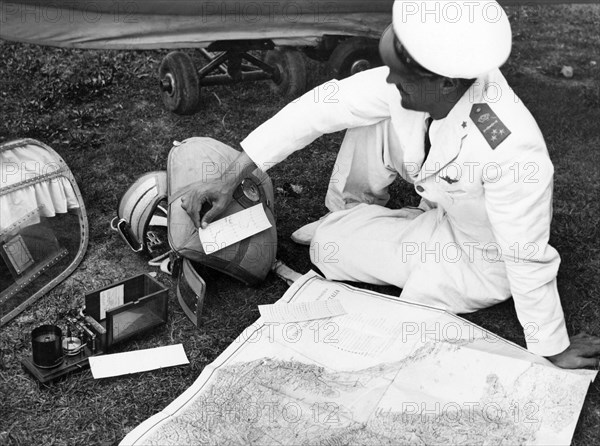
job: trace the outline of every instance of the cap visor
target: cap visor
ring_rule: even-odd
[[[404,66],[397,56],[395,51],[394,44],[395,36],[392,25],[389,25],[383,33],[380,39],[379,46],[379,50],[381,58],[384,64],[392,70],[401,71],[406,68]]]

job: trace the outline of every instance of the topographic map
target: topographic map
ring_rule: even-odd
[[[193,386],[162,411],[133,430],[120,444],[167,445],[219,445],[223,444],[294,445],[477,444],[569,444],[590,382],[596,373],[586,371],[570,372],[555,368],[546,361],[460,318],[440,310],[328,281],[309,273],[294,284],[277,304],[338,298],[348,313],[343,316],[297,323],[266,323],[260,319],[250,327],[214,362],[205,369]]]

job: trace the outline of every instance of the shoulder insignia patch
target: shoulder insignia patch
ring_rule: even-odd
[[[504,141],[511,133],[510,131],[492,110],[488,103],[479,103],[473,105],[470,114],[471,119],[482,134],[492,149],[494,149]]]

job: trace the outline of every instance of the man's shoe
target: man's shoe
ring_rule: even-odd
[[[290,235],[293,242],[303,245],[310,245],[311,242],[319,225],[321,224],[323,219],[325,215],[318,220],[303,226]]]

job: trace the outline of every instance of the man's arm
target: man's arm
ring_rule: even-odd
[[[210,183],[198,185],[182,197],[182,206],[192,218],[196,227],[204,227],[218,216],[229,204],[234,190],[248,174],[258,167],[265,171],[295,151],[301,149],[323,134],[349,128],[373,124],[390,116],[388,101],[395,93],[400,101],[398,90],[385,82],[388,70],[384,67],[360,73],[342,81],[329,81],[309,92],[287,106],[245,138],[241,144],[243,150],[240,154],[219,179]],[[211,209],[200,219],[200,213],[205,202],[211,204]]]
[[[545,152],[544,147],[531,142],[515,148],[499,146],[496,150],[513,151],[514,157],[501,159],[501,152],[496,152],[501,170],[501,175],[497,181],[484,184],[486,208],[504,261],[518,318],[523,327],[528,349],[533,352],[546,357],[558,366],[565,368],[575,368],[598,365],[600,353],[600,338],[584,334],[576,335],[569,340],[556,283],[556,276],[560,261],[558,254],[548,243],[552,210],[553,167]]]
[[[264,171],[288,157],[292,153],[303,148],[322,135],[350,128],[372,125],[390,117],[390,101],[400,102],[400,94],[394,86],[386,83],[386,78],[389,71],[386,66],[362,72],[340,81],[332,80],[325,83],[308,92],[285,107],[274,116],[249,134],[240,144],[260,169]]]

